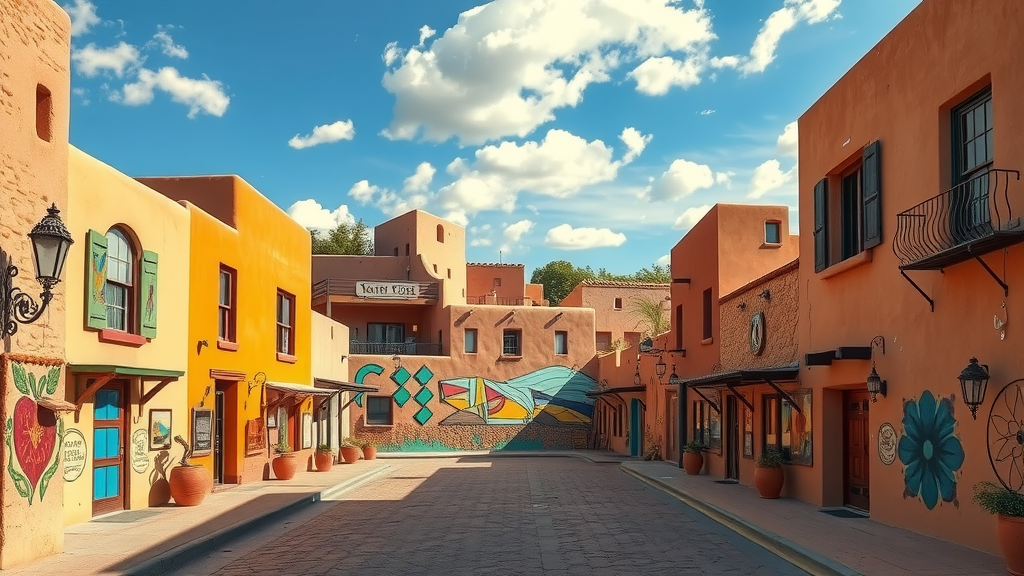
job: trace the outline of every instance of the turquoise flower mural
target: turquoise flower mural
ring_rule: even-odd
[[[940,498],[944,502],[950,502],[956,505],[957,472],[963,464],[965,455],[960,439],[954,434],[956,423],[953,411],[952,398],[936,398],[926,389],[918,400],[905,400],[902,424],[904,432],[899,441],[898,449],[899,459],[904,464],[905,496],[919,497],[929,510],[934,509]]]

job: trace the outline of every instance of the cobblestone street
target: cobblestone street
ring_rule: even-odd
[[[182,568],[176,574],[211,574],[247,576],[254,574],[399,574],[404,575],[561,574],[574,575],[673,574],[795,575],[805,573],[665,494],[647,486],[620,471],[616,465],[590,463],[571,458],[463,458],[405,459],[383,477],[252,534]]]

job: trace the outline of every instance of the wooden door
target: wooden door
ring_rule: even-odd
[[[869,487],[869,408],[870,404],[869,395],[866,391],[849,391],[844,394],[845,432],[844,450],[845,454],[845,489],[844,504],[865,510],[870,510]]]
[[[124,467],[124,457],[126,441],[125,404],[125,387],[123,383],[107,384],[96,392],[94,405],[93,456],[93,499],[92,512],[94,516],[125,509],[126,493],[126,475]]]

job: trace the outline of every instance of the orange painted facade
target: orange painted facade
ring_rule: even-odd
[[[814,466],[800,472],[794,496],[823,506],[849,504],[869,509],[872,519],[988,551],[995,551],[995,520],[969,501],[976,482],[1001,479],[1019,485],[1021,475],[1007,469],[1018,457],[993,465],[986,434],[1001,434],[989,415],[1019,421],[1000,390],[1024,375],[1020,352],[1024,334],[1013,327],[1024,323],[1020,286],[1024,283],[1024,253],[1019,216],[1024,210],[1024,186],[1015,171],[1024,170],[1024,102],[1020,97],[1024,84],[1018,56],[1024,51],[1024,5],[1015,0],[924,1],[799,118],[801,248],[799,342],[804,367],[800,382],[814,394]],[[957,379],[972,356],[989,369],[987,394],[974,420]],[[889,388],[873,402],[849,396],[864,391],[873,364]],[[906,415],[916,411],[944,425],[923,431]],[[839,352],[859,347],[863,351],[854,360]]]
[[[240,177],[232,176],[170,178],[142,178],[138,181],[187,206],[191,216],[188,363],[188,399],[190,440],[196,444],[198,431],[191,428],[195,411],[212,409],[212,426],[223,426],[223,444],[198,453],[192,460],[208,468],[216,483],[233,484],[271,478],[269,462],[274,456],[272,447],[282,436],[308,467],[314,440],[304,433],[304,414],[312,414],[313,400],[306,396],[273,390],[272,383],[312,387],[310,280],[309,268],[300,264],[309,260],[311,235]],[[247,446],[247,429],[267,420],[267,414],[274,414],[277,428],[271,428],[264,446]],[[289,328],[285,343],[280,340],[282,323]],[[231,287],[224,293],[219,287],[225,277]],[[220,311],[226,309],[226,321],[222,328]],[[227,306],[221,307],[221,294],[227,295]],[[285,305],[285,318],[278,317]]]
[[[521,264],[502,264],[468,263],[466,267],[466,302],[476,304],[529,305],[532,303],[526,301],[525,267]]]

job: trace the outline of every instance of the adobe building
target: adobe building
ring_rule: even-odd
[[[0,133],[4,134],[0,147],[3,214],[0,225],[0,262],[6,269],[5,280],[22,292],[16,303],[32,305],[13,310],[12,317],[1,319],[5,335],[0,373],[3,378],[3,393],[0,397],[3,428],[0,456],[5,470],[0,477],[0,535],[0,569],[63,551],[62,512],[64,482],[59,472],[61,439],[73,406],[65,400],[64,352],[66,283],[60,282],[42,287],[36,275],[54,276],[52,271],[38,270],[31,239],[27,236],[46,217],[51,206],[64,212],[55,216],[66,219],[68,199],[68,146],[70,87],[70,18],[51,0],[29,0],[0,3],[0,48],[5,64],[0,79]]]
[[[543,299],[543,284],[530,284],[525,282],[525,266],[520,264],[467,263],[466,268],[467,287],[466,300],[468,304],[512,305],[518,306],[547,305],[547,301]]]
[[[71,146],[70,150],[68,227],[75,241],[67,257],[66,345],[69,399],[76,404],[76,413],[65,418],[64,467],[64,525],[80,523],[106,513],[165,504],[169,501],[168,472],[179,460],[182,448],[173,442],[174,435],[188,436],[187,381],[189,322],[189,280],[190,213],[186,208]]]
[[[1024,102],[1020,97],[1024,84],[1019,55],[1024,52],[1024,4],[1016,0],[923,1],[799,118],[801,248],[799,342],[804,367],[799,380],[813,395],[813,467],[801,471],[795,496],[815,504],[855,506],[869,512],[872,519],[987,551],[996,551],[995,520],[971,502],[972,486],[981,481],[997,482],[1019,492],[1024,486],[1020,450],[1000,454],[1000,446],[1019,446],[1020,437],[1004,423],[1024,421],[1022,394],[1024,327],[1024,226],[1024,190],[1019,177],[1024,165]],[[988,376],[987,387],[963,389],[959,380],[973,357]]]
[[[593,414],[593,400],[584,395],[598,384],[583,369],[594,356],[594,310],[560,309],[526,305],[526,285],[512,286],[514,282],[522,283],[522,269],[514,266],[487,267],[501,272],[481,272],[483,265],[466,266],[464,228],[417,209],[374,227],[374,256],[312,256],[313,309],[349,327],[350,338],[348,363],[354,384],[379,387],[379,393],[357,394],[350,406],[351,435],[376,442],[379,450],[536,449],[586,447]],[[496,288],[493,278],[502,278],[502,298],[513,298],[517,305],[467,303],[467,298],[488,295],[470,293],[467,284],[469,277],[482,278],[489,292]]]

